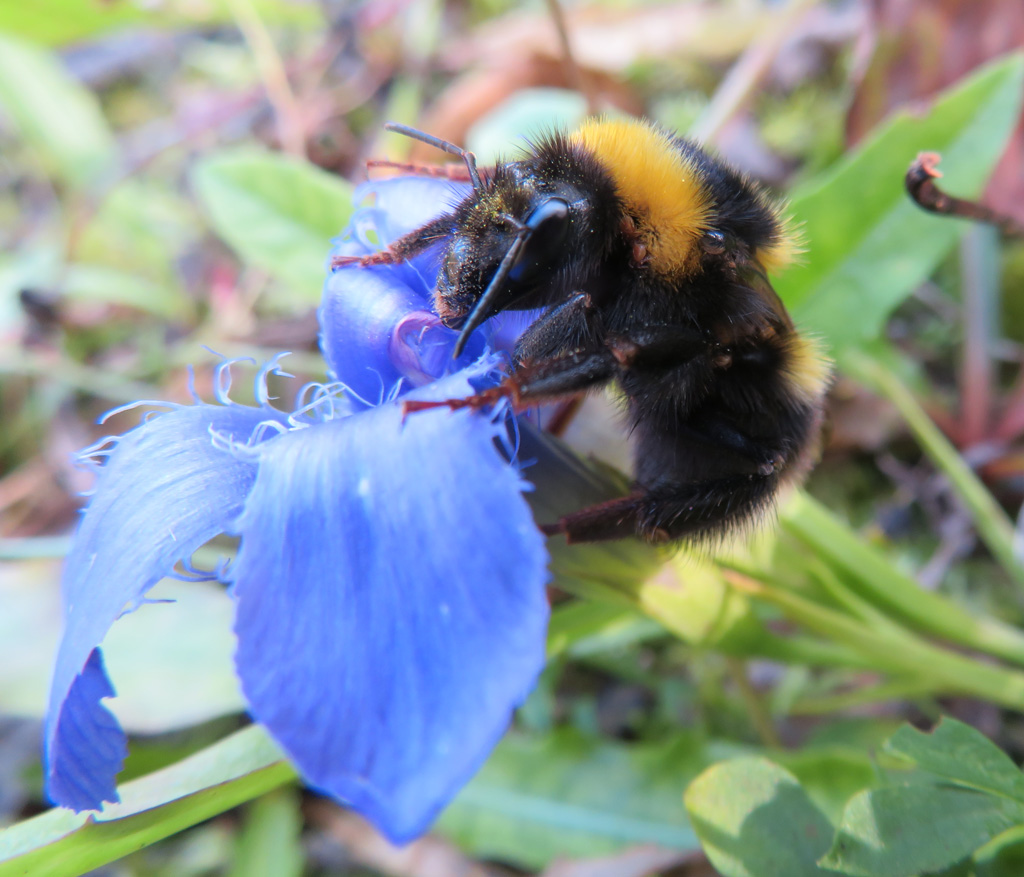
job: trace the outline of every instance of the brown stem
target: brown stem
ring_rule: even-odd
[[[905,179],[906,188],[912,199],[925,210],[939,214],[963,218],[994,225],[1004,235],[1024,239],[1024,227],[1012,217],[993,210],[978,202],[953,197],[942,191],[934,182],[943,175],[937,168],[940,158],[938,153],[924,152],[919,154],[908,170]]]
[[[571,42],[563,11],[558,0],[546,0],[549,13],[557,32],[562,53],[562,60],[567,80],[570,86],[584,96],[587,102],[587,110],[589,115],[596,115],[601,109],[597,96],[589,81],[583,74],[572,52]]]

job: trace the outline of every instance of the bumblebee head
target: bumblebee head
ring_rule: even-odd
[[[435,293],[435,308],[447,326],[461,330],[458,349],[479,324],[503,310],[524,310],[553,304],[597,274],[613,245],[620,206],[611,178],[589,152],[563,134],[554,134],[539,143],[520,161],[498,162],[454,213],[453,232],[445,251]]]
[[[488,318],[506,309],[524,310],[549,304],[599,268],[596,263],[609,247],[609,213],[620,206],[612,180],[586,147],[562,133],[554,133],[529,150],[521,161],[500,162],[489,172],[481,176],[472,152],[404,125],[388,123],[384,127],[464,159],[473,190],[451,215],[452,225],[435,291],[435,309],[446,326],[461,330],[454,352],[458,356],[472,332]]]
[[[487,190],[473,195],[456,214],[455,231],[445,251],[435,293],[435,307],[445,325],[462,330],[460,342],[488,318],[504,310],[521,310],[542,306],[554,300],[589,270],[583,250],[592,234],[592,203],[586,192],[564,181],[541,179],[510,163],[496,169],[495,178],[485,183]]]

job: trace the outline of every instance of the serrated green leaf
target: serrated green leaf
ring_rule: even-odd
[[[443,814],[436,828],[474,856],[495,857],[537,870],[558,856],[573,857],[608,855],[631,844],[650,843],[683,850],[696,848],[697,842],[680,801],[687,780],[704,767],[713,756],[695,738],[681,738],[669,746],[625,745],[594,741],[565,730],[544,737],[509,736],[500,743],[482,769]]]
[[[823,865],[859,877],[908,877],[949,867],[961,861],[998,834],[1024,820],[1024,806],[1014,801],[969,789],[918,784],[867,791],[857,795],[848,803],[831,849],[821,860]]]
[[[1024,776],[1008,755],[973,727],[945,716],[930,734],[906,725],[901,727],[884,746],[886,751],[911,762],[921,769],[951,782],[995,795],[1007,796],[1024,804]]]
[[[53,809],[0,832],[0,877],[74,877],[136,851],[293,780],[296,774],[260,726],[252,726],[236,733],[173,766],[120,786],[121,804],[107,805],[100,814],[77,814],[67,809]]]
[[[341,232],[352,212],[352,188],[348,183],[311,165],[278,154],[245,148],[215,154],[203,160],[194,170],[193,183],[198,196],[219,235],[230,244],[243,261],[267,272],[286,283],[308,303],[315,303],[320,298],[330,240]]]
[[[712,865],[726,877],[818,877],[834,873],[818,866],[817,861],[829,847],[834,830],[823,813],[816,807],[791,773],[764,758],[750,757],[731,760],[709,768],[690,785],[685,794],[685,804],[693,826]]]
[[[115,166],[117,158],[116,143],[94,95],[71,77],[55,57],[45,50],[6,35],[0,35],[0,107],[10,118],[49,172],[73,186],[86,186],[110,173]]]
[[[802,262],[787,269],[776,280],[776,288],[800,325],[822,335],[834,348],[862,343],[877,336],[890,312],[931,273],[962,231],[963,222],[928,214],[911,202],[904,189],[904,174],[920,151],[940,151],[947,189],[967,198],[979,194],[1019,117],[1024,66],[1024,56],[1016,55],[984,68],[940,97],[927,114],[900,113],[883,126],[865,145],[839,163],[825,178],[799,188],[791,194],[791,211],[804,230],[806,253]]]

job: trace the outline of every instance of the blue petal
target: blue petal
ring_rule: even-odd
[[[427,177],[400,177],[373,181],[359,187],[354,195],[357,203],[368,196],[373,196],[375,206],[368,208],[374,212],[376,219],[374,226],[382,246],[386,246],[398,238],[422,226],[442,213],[449,212],[471,192],[470,185],[444,179]]]
[[[369,407],[394,396],[401,383],[418,387],[451,371],[451,352],[458,334],[443,327],[432,311],[441,250],[440,244],[402,263],[364,268],[354,265],[334,269],[327,277],[320,314],[320,344],[332,375]],[[356,202],[372,197],[372,205],[357,209],[348,233],[337,241],[330,257],[365,255],[380,249],[452,208],[471,191],[469,185],[433,178],[403,177],[366,183],[356,191]],[[471,339],[455,367],[467,367],[481,356],[486,348],[511,352],[520,334],[536,315],[535,311],[525,317],[515,313],[499,315]]]
[[[345,801],[371,819],[394,842],[405,842],[425,830],[436,814],[477,769],[506,728],[512,711],[531,689],[542,666],[547,615],[545,546],[522,494],[525,484],[494,447],[505,426],[477,413],[436,410],[402,416],[399,406],[391,405],[289,434],[262,447],[259,473],[239,525],[243,544],[234,571],[238,637],[237,668],[254,716],[268,727],[311,785]],[[466,372],[429,387],[433,399],[469,393]]]
[[[468,185],[442,179],[422,177],[400,177],[369,182],[358,188],[354,196],[357,204],[368,199],[371,203],[357,210],[353,216],[348,237],[339,242],[335,255],[362,255],[385,248],[399,238],[420,228],[443,213],[450,213],[471,190]],[[393,267],[402,282],[411,288],[430,308],[439,267],[440,246],[434,246],[408,260]]]
[[[114,695],[97,647],[118,615],[137,606],[152,586],[209,539],[223,531],[240,512],[255,476],[255,465],[214,446],[210,433],[213,429],[226,439],[246,444],[260,423],[283,418],[269,409],[199,404],[178,408],[152,418],[118,440],[97,478],[96,490],[82,520],[65,567],[63,586],[66,623],[52,682],[46,730],[47,790],[54,802],[77,810],[98,809],[103,801],[118,801],[114,779],[122,764],[125,748],[123,731],[100,700]]]
[[[402,389],[423,385],[451,370],[475,361],[483,352],[483,336],[475,336],[459,360],[454,363],[451,356],[458,333],[444,327],[431,311],[429,302],[421,297],[404,281],[402,266],[352,267],[340,268],[328,276],[319,313],[321,347],[332,377],[346,386],[355,397],[372,407],[392,397]]]
[[[427,303],[402,282],[391,268],[364,268],[354,266],[337,270],[328,275],[318,316],[320,327],[320,345],[332,378],[342,383],[358,398],[372,406],[387,398],[391,390],[403,375],[392,359],[391,343],[399,323],[421,315],[424,320],[431,317]]]
[[[127,752],[125,736],[116,719],[99,701],[116,695],[104,668],[101,649],[95,647],[89,654],[82,672],[76,676],[62,705],[59,723],[50,726],[52,734],[48,735],[47,760],[48,764],[47,791],[53,802],[78,810],[99,809],[102,801],[119,801],[113,778],[120,769]]]

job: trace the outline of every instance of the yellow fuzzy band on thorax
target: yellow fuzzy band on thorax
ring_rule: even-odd
[[[627,211],[634,219],[638,238],[646,248],[649,268],[660,274],[676,275],[694,270],[699,259],[698,242],[707,227],[713,204],[695,169],[673,143],[671,137],[647,121],[595,119],[585,122],[571,138],[592,153],[606,168]]]

